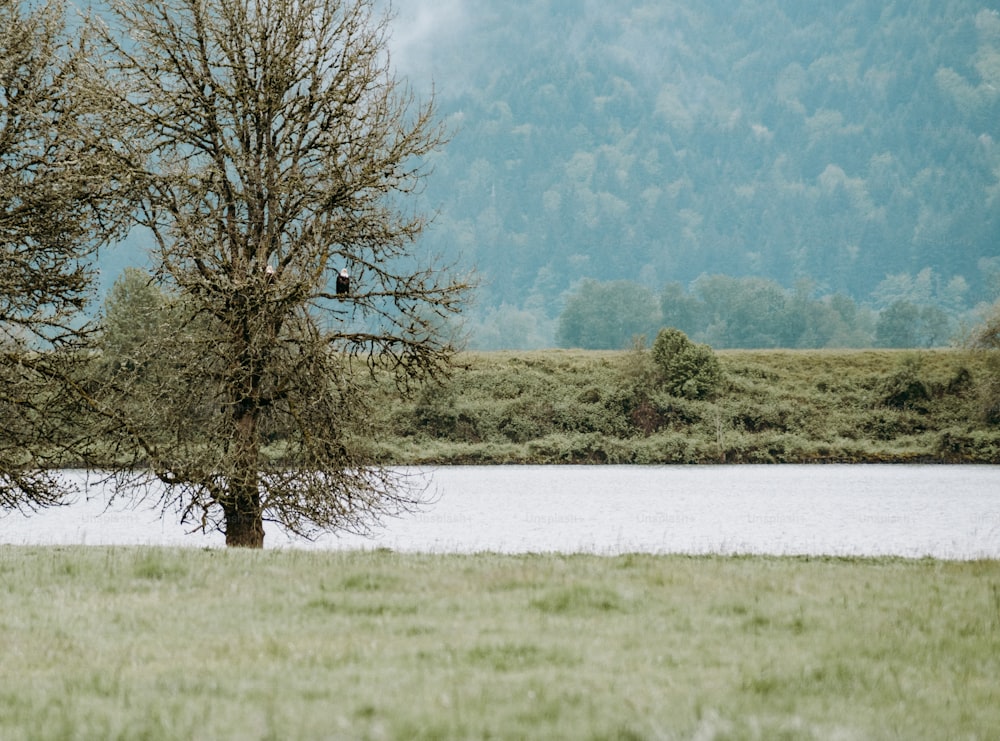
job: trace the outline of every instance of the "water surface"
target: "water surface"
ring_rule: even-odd
[[[291,537],[272,524],[267,525],[266,548],[389,548],[402,551],[447,552],[584,552],[610,554],[630,552],[807,555],[890,555],[955,559],[1000,558],[1000,466],[891,465],[771,466],[740,465],[734,466],[474,466],[444,467],[421,472],[435,501],[421,512],[387,520],[372,538],[327,535],[312,543]],[[159,511],[117,503],[107,508],[105,490],[79,473],[66,473],[80,478],[87,492],[72,505],[25,517],[15,512],[0,520],[0,542],[19,544],[154,544],[222,547],[224,539],[220,533],[188,533],[172,514],[162,517]]]

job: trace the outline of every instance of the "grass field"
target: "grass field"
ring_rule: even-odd
[[[5,739],[897,739],[990,739],[1000,727],[1000,562],[964,562],[655,556],[405,555],[390,552],[232,551],[186,549],[0,546],[0,738]]]
[[[1000,463],[1000,352],[957,349],[899,350],[730,350],[714,353],[722,375],[710,392],[687,394],[657,365],[650,350],[638,348],[619,351],[548,350],[458,353],[452,374],[412,389],[404,398],[390,374],[357,372],[360,426],[343,428],[344,443],[359,460],[392,465],[504,464],[881,463]],[[110,468],[120,463],[117,442],[95,436],[85,458],[57,448],[47,452],[49,464],[61,468]],[[261,454],[281,464],[290,450],[285,432],[271,430]]]
[[[710,463],[936,462],[993,463],[1000,461],[1000,395],[995,354],[953,350],[736,350],[717,353],[724,377],[719,389],[707,398],[677,398],[658,385],[648,352],[559,351],[464,353],[452,378],[403,403],[388,397],[373,412],[381,443],[374,455],[383,461],[400,464],[611,463],[665,464]]]

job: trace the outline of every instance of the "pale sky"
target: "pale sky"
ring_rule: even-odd
[[[422,85],[423,80],[430,81],[429,77],[439,78],[453,70],[441,69],[442,60],[435,53],[438,44],[451,44],[465,28],[468,20],[464,0],[396,0],[393,4],[395,16],[391,29],[390,47],[394,64],[401,73],[409,77],[415,85]]]

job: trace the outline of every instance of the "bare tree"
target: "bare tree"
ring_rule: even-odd
[[[89,298],[93,274],[93,259],[99,246],[113,235],[122,213],[115,214],[117,179],[109,175],[104,158],[86,141],[92,109],[80,86],[85,39],[72,46],[66,39],[62,4],[54,1],[31,8],[22,2],[0,1],[0,421],[0,509],[39,507],[59,502],[65,492],[58,478],[46,472],[50,465],[64,458],[74,436],[67,430],[67,418],[75,414],[75,396],[66,384],[80,355],[72,350],[88,331],[81,314]]]
[[[132,449],[130,464],[142,464],[159,481],[163,507],[177,507],[199,525],[223,529],[229,546],[262,547],[264,521],[273,520],[302,535],[337,529],[363,531],[382,515],[415,505],[421,496],[398,474],[368,462],[355,443],[366,434],[366,379],[376,368],[391,371],[401,388],[447,370],[453,350],[440,328],[459,309],[468,285],[413,249],[426,220],[406,203],[425,177],[425,158],[444,141],[431,104],[419,104],[393,73],[387,49],[388,18],[377,13],[372,0],[110,0],[111,15],[103,33],[105,68],[94,71],[109,107],[105,137],[140,191],[139,219],[155,240],[155,277],[167,301],[154,336],[134,349],[128,362],[108,369],[100,403],[111,429],[123,431],[118,450]],[[343,269],[349,280],[334,284]]]

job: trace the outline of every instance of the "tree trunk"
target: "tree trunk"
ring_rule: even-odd
[[[235,454],[228,484],[228,495],[222,504],[226,520],[226,547],[263,548],[264,535],[257,465],[258,442],[257,437],[257,416],[260,406],[248,398],[242,398],[235,404],[238,411],[235,421],[236,437]],[[253,376],[256,387],[259,373]]]
[[[248,413],[239,422],[237,428],[240,435],[239,448],[235,462],[235,468],[229,477],[227,497],[221,502],[226,520],[226,543],[228,547],[263,548],[264,531],[262,521],[261,497],[259,489],[254,431],[256,430],[256,421],[252,413]]]
[[[263,548],[264,534],[261,509],[258,495],[236,495],[233,501],[223,504],[226,521],[226,547]]]

